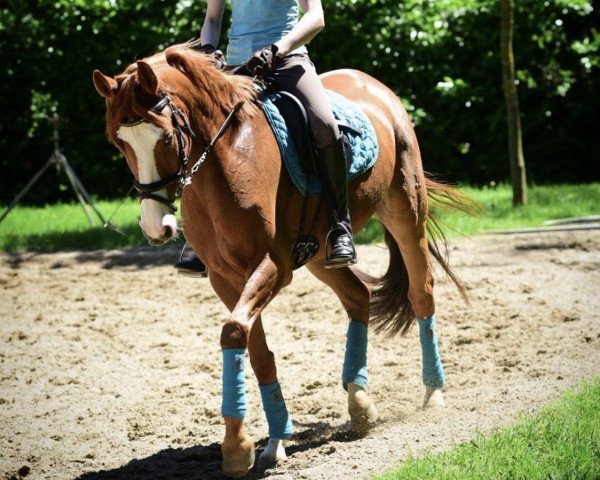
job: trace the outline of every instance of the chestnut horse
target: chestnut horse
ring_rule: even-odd
[[[160,245],[176,237],[178,229],[172,201],[180,192],[184,235],[196,254],[207,266],[212,287],[230,311],[219,338],[223,353],[223,414],[226,430],[222,446],[224,475],[235,477],[244,475],[254,466],[254,442],[244,433],[245,395],[244,362],[246,350],[259,385],[269,426],[269,443],[257,462],[261,469],[285,458],[284,441],[292,435],[292,425],[277,378],[274,356],[268,347],[260,313],[283,287],[291,283],[293,267],[292,252],[297,238],[302,211],[316,218],[314,233],[323,246],[329,223],[317,195],[305,199],[295,187],[282,164],[280,149],[260,106],[260,98],[250,78],[219,71],[209,57],[185,45],[176,45],[131,65],[114,78],[95,71],[93,77],[95,88],[107,101],[107,137],[124,155],[141,194],[141,229],[151,244]],[[349,183],[349,203],[354,231],[359,231],[374,214],[382,222],[390,255],[388,271],[380,278],[371,277],[357,268],[325,269],[323,248],[306,265],[310,272],[334,291],[350,318],[342,379],[348,394],[348,409],[354,430],[364,435],[377,419],[376,407],[366,392],[367,325],[370,321],[380,330],[405,333],[417,317],[420,326],[423,351],[423,379],[426,386],[424,406],[443,403],[441,391],[445,379],[435,336],[432,258],[448,273],[466,299],[465,292],[428,232],[435,224],[428,212],[428,195],[457,208],[468,209],[468,202],[454,190],[425,177],[416,136],[403,105],[390,89],[364,73],[344,69],[322,75],[323,84],[358,105],[374,125],[379,145],[378,159],[373,168]]]

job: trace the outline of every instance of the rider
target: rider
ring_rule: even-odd
[[[325,264],[327,268],[344,267],[356,263],[356,254],[353,242],[349,211],[346,162],[340,133],[323,86],[307,53],[306,44],[315,37],[324,26],[324,16],[321,0],[232,0],[232,17],[227,50],[227,60],[231,68],[245,64],[245,68],[250,75],[263,77],[274,89],[287,91],[298,97],[306,107],[313,139],[318,153],[317,169],[330,205],[330,229]],[[219,43],[225,0],[208,0],[205,20],[201,30],[201,50],[222,60],[222,53],[215,48]],[[197,257],[181,261],[175,266],[181,270],[189,268],[189,262],[198,262]],[[299,19],[299,5],[304,12]]]

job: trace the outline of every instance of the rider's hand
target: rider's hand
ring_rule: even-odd
[[[205,44],[198,48],[199,51],[208,55],[214,58],[214,62],[216,67],[221,70],[227,66],[227,62],[224,55],[221,50],[217,49],[211,44]]]
[[[246,63],[246,68],[253,76],[263,76],[269,73],[272,69],[276,60],[276,55],[279,48],[274,44],[273,44],[254,53]]]
[[[216,47],[210,44],[206,44],[199,46],[197,49],[202,52],[208,55],[212,55],[213,53],[217,51]]]

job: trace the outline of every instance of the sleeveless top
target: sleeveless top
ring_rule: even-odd
[[[297,0],[232,0],[232,10],[231,27],[229,31],[229,41],[227,49],[227,60],[230,65],[239,65],[248,60],[253,53],[278,41],[291,31],[298,21],[299,17],[299,6]],[[303,46],[289,53],[306,53],[307,49]]]

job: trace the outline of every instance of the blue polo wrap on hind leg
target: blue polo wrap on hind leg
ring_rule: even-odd
[[[277,439],[291,439],[293,432],[293,428],[290,415],[289,414],[284,400],[279,382],[277,380],[269,385],[259,385],[263,406],[267,419],[269,427],[269,437]]]
[[[422,368],[423,383],[427,386],[431,386],[440,388],[443,387],[445,380],[444,370],[439,352],[437,338],[435,332],[435,316],[423,318],[417,318],[420,332],[420,339],[422,351],[423,370]]]
[[[238,348],[222,350],[223,364],[222,379],[223,389],[221,414],[224,416],[244,419],[246,412],[245,379],[244,369],[246,349]]]
[[[354,383],[366,389],[368,381],[367,360],[368,328],[364,323],[355,320],[351,320],[348,327],[345,356],[344,360],[342,380],[345,389],[348,383]]]

